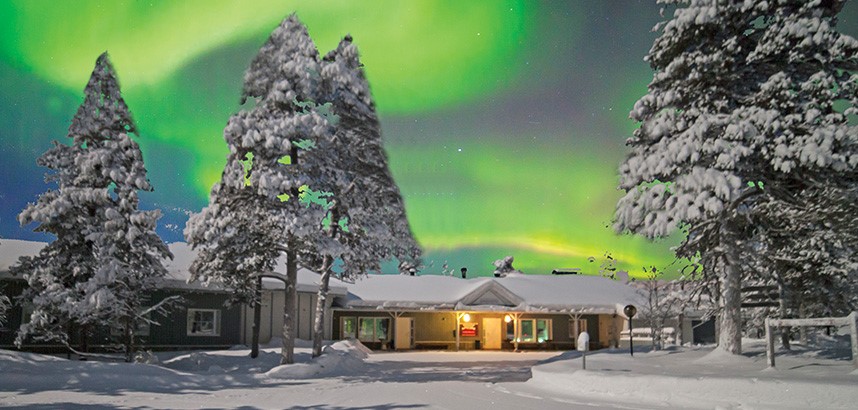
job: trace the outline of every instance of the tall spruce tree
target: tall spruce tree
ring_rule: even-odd
[[[193,268],[198,278],[224,282],[246,298],[258,291],[255,278],[273,267],[275,259],[282,253],[286,253],[288,286],[293,296],[297,263],[322,272],[314,329],[314,355],[320,354],[329,283],[335,261],[342,261],[341,278],[352,278],[370,271],[380,271],[380,261],[395,258],[417,265],[420,251],[408,227],[402,199],[390,173],[382,146],[379,124],[356,50],[349,36],[321,62],[305,28],[293,14],[283,21],[259,52],[245,76],[244,97],[255,99],[255,108],[232,117],[224,133],[231,152],[221,182],[213,189],[210,206],[190,220],[185,232],[190,244],[203,250]],[[291,363],[297,297],[287,295],[284,317],[284,363]],[[246,202],[253,202],[252,212],[244,211]],[[246,247],[252,240],[266,245]]]
[[[21,327],[17,341],[18,345],[31,336],[37,340],[52,340],[70,345],[71,326],[78,326],[84,341],[88,328],[94,325],[122,326],[126,358],[131,361],[135,348],[134,330],[142,323],[149,322],[149,295],[166,273],[161,260],[172,256],[167,247],[154,231],[161,212],[139,210],[138,191],[152,191],[139,146],[130,136],[137,133],[131,115],[121,95],[119,85],[108,56],[106,52],[99,57],[85,90],[85,98],[73,120],[68,133],[72,145],[56,144],[36,161],[54,172],[47,175],[47,182],[57,182],[58,188],[46,192],[20,213],[20,224],[38,223],[37,231],[53,234],[57,238],[33,257],[23,257],[12,272],[23,274],[29,284],[22,297],[32,302],[34,309],[29,322]]]
[[[675,7],[672,19],[655,27],[661,33],[646,58],[655,72],[647,94],[637,102],[630,116],[642,125],[628,141],[632,151],[620,168],[620,188],[627,192],[617,205],[617,230],[635,232],[651,238],[668,236],[682,226],[687,235],[676,255],[700,258],[704,266],[703,273],[719,303],[719,347],[735,354],[741,353],[740,289],[744,272],[743,260],[761,249],[759,218],[770,219],[761,204],[771,201],[810,203],[808,187],[823,186],[844,188],[853,184],[858,158],[856,128],[848,124],[848,115],[856,113],[858,41],[836,31],[836,17],[845,2],[841,0],[745,2],[722,0],[666,0],[667,7]]]
[[[312,244],[313,251],[322,257],[321,266],[313,266],[321,272],[320,284],[314,318],[313,356],[319,356],[321,352],[330,278],[334,261],[338,259],[342,262],[341,279],[352,280],[369,272],[380,272],[382,261],[396,258],[412,266],[418,266],[421,251],[411,232],[406,216],[403,199],[389,169],[387,157],[383,147],[378,118],[357,49],[350,36],[346,36],[337,47],[325,56],[322,63],[322,98],[336,120],[334,133],[329,139],[321,140],[310,167],[316,175],[317,188],[331,194],[328,218],[329,223],[323,225],[319,233],[323,236]]]
[[[189,220],[185,233],[188,243],[202,251],[194,265],[195,279],[216,280],[245,296],[256,293],[260,282],[257,277],[270,271],[279,256],[285,255],[287,264],[282,359],[283,364],[293,363],[296,332],[298,255],[306,237],[314,235],[327,210],[316,204],[302,203],[298,198],[315,182],[302,166],[311,146],[331,133],[331,126],[324,112],[311,102],[318,100],[320,64],[318,53],[305,28],[295,15],[290,15],[274,30],[253,61],[245,75],[242,103],[251,98],[255,104],[250,110],[242,111],[232,117],[224,130],[224,137],[229,148],[227,164],[220,182],[212,191],[209,207]]]

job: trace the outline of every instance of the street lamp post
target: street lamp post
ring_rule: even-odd
[[[633,356],[633,331],[632,318],[636,315],[636,310],[635,306],[631,305],[626,305],[623,310],[624,314],[628,317],[629,321],[629,325],[630,347],[630,355]]]

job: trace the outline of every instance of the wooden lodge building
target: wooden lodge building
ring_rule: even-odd
[[[590,349],[617,346],[621,329],[628,326],[621,310],[626,304],[638,304],[640,296],[635,290],[622,283],[601,277],[578,275],[535,275],[511,274],[503,278],[483,277],[468,279],[435,275],[413,276],[391,275],[373,275],[348,286],[348,295],[334,299],[333,312],[333,334],[338,338],[357,338],[370,348],[404,350],[421,348],[463,350],[574,349],[576,336],[585,329],[590,335]]]

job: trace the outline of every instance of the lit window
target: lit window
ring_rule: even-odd
[[[548,341],[552,339],[551,334],[551,319],[536,319],[536,336],[537,342],[542,343]]]
[[[519,335],[521,342],[532,342],[535,340],[534,335],[534,325],[533,320],[521,320],[521,329]]]
[[[390,318],[359,318],[358,335],[359,340],[368,342],[387,341],[389,337]]]
[[[220,336],[220,310],[204,309],[188,309],[188,315],[187,334],[190,336]]]
[[[518,342],[534,342],[541,343],[552,340],[552,319],[523,319],[519,321],[520,327]],[[508,334],[509,332],[509,325],[508,327]]]
[[[390,322],[390,320],[386,318],[382,319],[376,319],[376,329],[375,338],[378,340],[387,340],[389,339],[388,335],[388,331]]]
[[[341,339],[352,338],[357,338],[356,330],[357,324],[357,319],[354,317],[342,317],[341,320]]]

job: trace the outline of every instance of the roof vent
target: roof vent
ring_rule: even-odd
[[[579,268],[570,268],[566,269],[555,269],[550,272],[554,275],[576,275],[581,274],[581,269]]]

